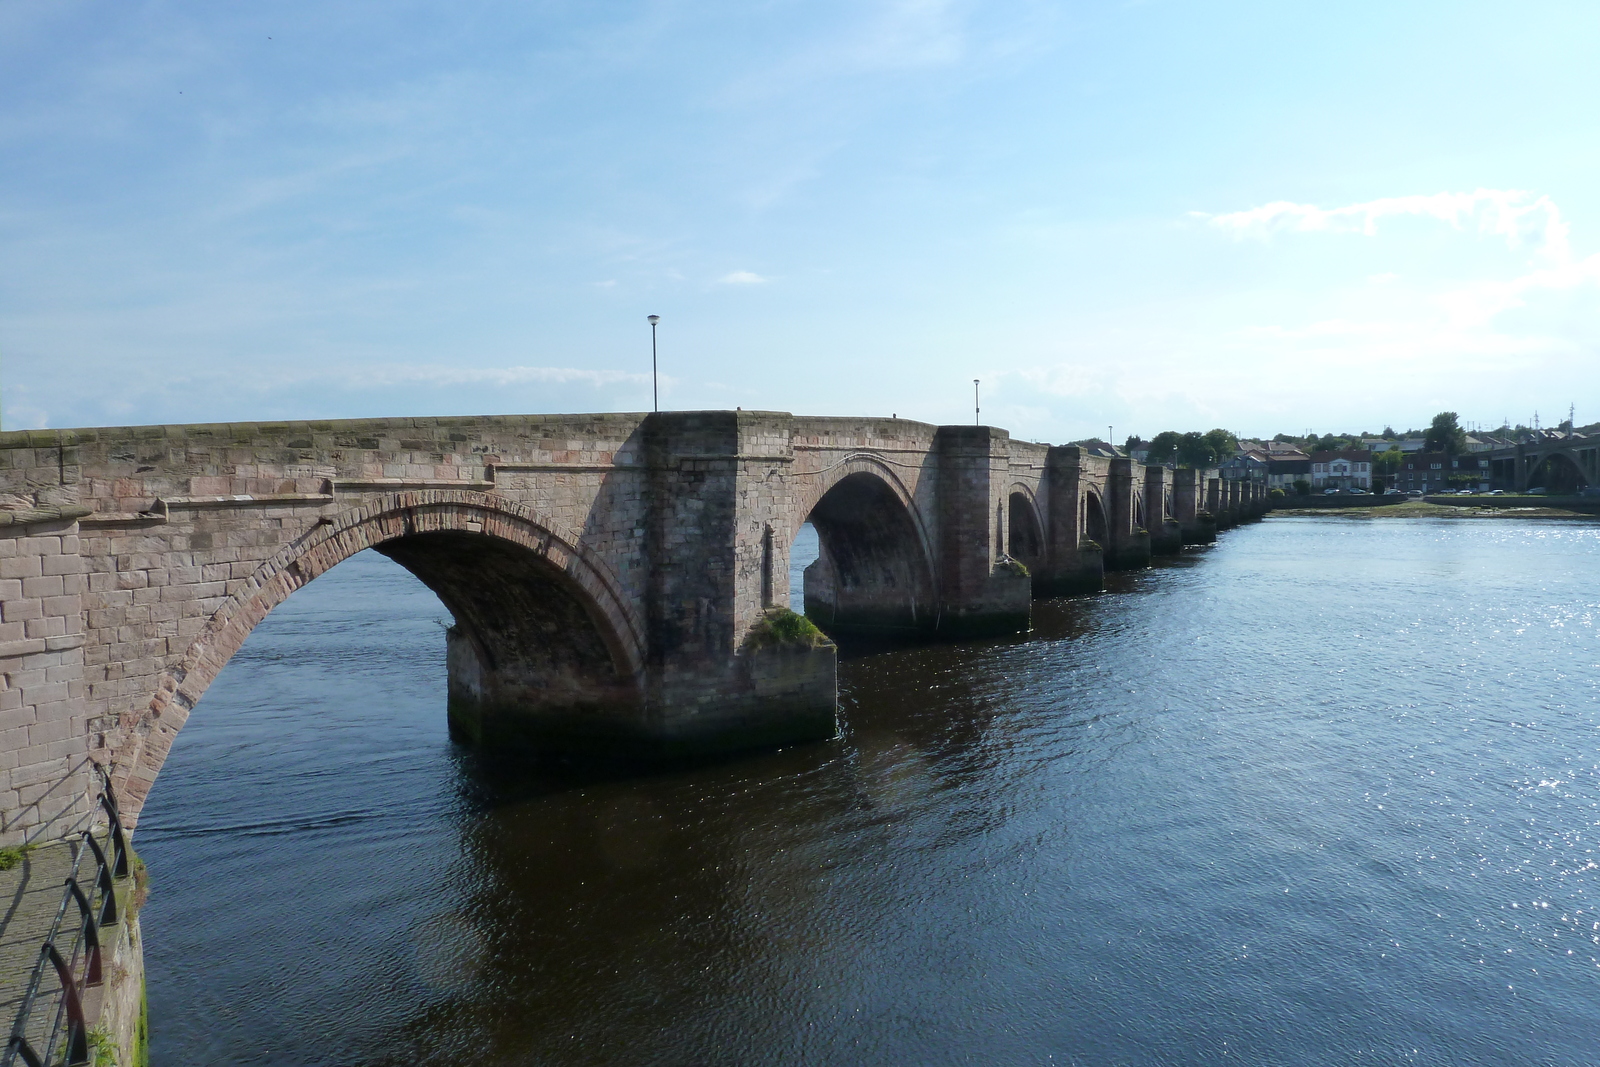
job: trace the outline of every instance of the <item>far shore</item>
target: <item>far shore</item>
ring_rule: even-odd
[[[1312,507],[1302,508],[1275,508],[1268,514],[1276,516],[1307,516],[1365,518],[1517,518],[1596,519],[1600,517],[1595,514],[1559,508],[1534,506],[1498,507],[1463,505],[1442,505],[1419,500],[1398,504],[1333,509]]]

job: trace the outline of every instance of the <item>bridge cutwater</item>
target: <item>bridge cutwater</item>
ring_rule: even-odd
[[[864,418],[812,418],[769,411],[429,418],[24,431],[0,434],[0,710],[4,714],[0,799],[4,843],[65,837],[93,820],[97,764],[109,768],[126,825],[132,827],[178,731],[250,631],[295,589],[368,547],[397,560],[435,592],[456,620],[446,635],[449,715],[455,734],[470,743],[649,756],[704,753],[831,737],[836,731],[835,647],[749,640],[769,610],[786,605],[790,546],[805,521],[817,528],[822,554],[805,572],[805,612],[831,635],[935,639],[1026,631],[1032,597],[1100,588],[1105,569],[1137,567],[1266,510],[1263,487],[1219,479],[1214,471],[1173,470],[1079,448],[1020,442],[1001,429]]]

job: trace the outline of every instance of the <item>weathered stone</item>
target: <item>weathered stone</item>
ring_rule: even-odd
[[[456,618],[448,643],[450,723],[459,736],[495,747],[671,756],[831,736],[835,728],[834,648],[745,647],[745,635],[786,598],[790,547],[803,522],[817,526],[823,554],[806,575],[807,609],[830,634],[917,638],[1025,630],[1033,596],[1099,588],[1105,565],[1138,566],[1198,523],[1198,483],[1179,479],[1074,449],[1015,442],[1002,430],[879,419],[806,418],[771,412],[688,412],[150,427],[0,434],[0,492],[20,499],[0,534],[0,698],[18,742],[9,750],[1,842],[70,832],[89,818],[90,758],[110,759],[132,823],[180,726],[254,626],[296,589],[369,546],[402,563],[435,591]]]

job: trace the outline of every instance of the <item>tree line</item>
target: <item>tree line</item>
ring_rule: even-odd
[[[1435,416],[1426,430],[1409,430],[1403,435],[1386,425],[1382,434],[1309,434],[1303,437],[1279,434],[1272,441],[1293,444],[1308,453],[1362,448],[1362,440],[1378,437],[1394,442],[1389,449],[1372,453],[1375,469],[1381,473],[1392,473],[1399,468],[1401,439],[1422,437],[1426,451],[1457,455],[1467,451],[1466,436],[1457,412],[1441,412]],[[1180,432],[1170,430],[1162,432],[1147,442],[1137,436],[1129,436],[1125,449],[1147,448],[1147,462],[1155,464],[1173,463],[1178,466],[1201,468],[1214,467],[1236,455],[1239,437],[1230,431],[1218,428],[1203,433],[1198,431]]]
[[[1148,448],[1147,462],[1154,464],[1174,462],[1177,466],[1200,468],[1214,467],[1235,455],[1238,448],[1238,437],[1229,431],[1218,428],[1203,433],[1196,431],[1181,433],[1169,430],[1158,434],[1147,444],[1137,437],[1130,437],[1126,448]]]

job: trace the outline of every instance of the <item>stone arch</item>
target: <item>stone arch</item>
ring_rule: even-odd
[[[1084,495],[1082,523],[1080,527],[1086,539],[1094,541],[1103,549],[1108,547],[1109,526],[1106,509],[1102,498],[1098,492],[1090,488]]]
[[[1132,513],[1133,523],[1136,529],[1149,529],[1149,524],[1146,520],[1146,515],[1143,490],[1135,489],[1132,493]]]
[[[258,624],[295,591],[349,557],[370,547],[394,559],[434,590],[457,621],[450,635],[453,690],[457,656],[466,655],[493,669],[514,667],[595,671],[597,685],[619,699],[638,700],[645,659],[645,631],[642,618],[604,562],[584,548],[574,533],[520,505],[483,492],[436,490],[388,495],[321,521],[260,566],[211,618],[174,666],[164,672],[146,706],[123,717],[121,742],[112,753],[113,774],[128,822],[133,824],[178,732],[211,683]],[[518,663],[541,638],[549,644],[543,663]]]
[[[859,474],[868,474],[880,481],[905,510],[913,525],[924,554],[931,560],[933,556],[932,541],[914,495],[892,463],[878,456],[866,453],[854,453],[818,472],[795,471],[793,476],[804,481],[797,494],[793,528],[787,531],[790,540],[810,517],[820,502],[840,483]]]
[[[915,502],[898,476],[882,460],[857,454],[832,467],[801,498],[796,525],[809,521],[818,532],[819,556],[805,571],[805,614],[834,636],[913,636],[934,631],[938,622],[937,597],[929,542]]]
[[[1549,493],[1560,494],[1575,493],[1591,483],[1582,468],[1571,455],[1563,451],[1552,451],[1530,463],[1529,488],[1544,487]]]
[[[1007,554],[1023,563],[1031,569],[1037,566],[1042,559],[1045,543],[1044,528],[1034,493],[1028,486],[1017,482],[1010,488],[1008,504]]]

